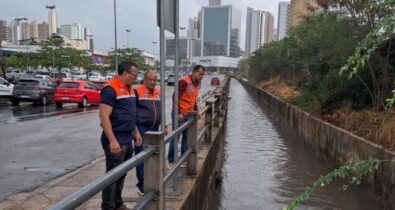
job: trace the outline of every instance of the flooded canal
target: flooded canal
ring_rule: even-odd
[[[213,209],[282,209],[296,196],[302,192],[306,186],[310,186],[322,174],[328,173],[336,166],[334,162],[317,159],[312,150],[305,147],[301,141],[279,126],[272,120],[271,113],[263,109],[238,81],[232,79],[230,87],[230,97],[228,111],[225,150],[225,157],[222,170],[223,180],[221,187],[218,193],[218,203],[214,205]],[[337,182],[318,190],[297,209],[320,209],[369,210],[382,208],[366,190],[355,187],[346,191],[338,191],[343,183]]]

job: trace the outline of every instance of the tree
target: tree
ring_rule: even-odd
[[[135,48],[126,48],[124,49],[118,49],[118,53],[117,55],[118,59],[118,63],[124,60],[131,60],[137,64],[140,68],[141,69],[146,70],[151,69],[155,69],[155,67],[145,64],[143,57],[141,56],[141,52],[139,49]],[[107,63],[109,64],[109,69],[117,69],[113,66],[115,66],[115,51],[111,52],[107,59]]]
[[[28,65],[28,61],[26,57],[23,53],[18,53],[14,55],[12,55],[10,56],[5,58],[6,65],[9,67],[11,67],[19,69],[26,69]]]
[[[63,39],[55,34],[48,39],[44,41],[42,45],[42,48],[39,53],[40,64],[48,69],[56,70],[60,72],[62,68],[83,67],[90,66],[92,62],[88,55],[83,51],[77,50],[73,48],[66,46]]]
[[[385,102],[387,98],[391,97],[391,89],[394,89],[393,85],[395,70],[394,63],[391,63],[391,59],[393,59],[395,51],[395,38],[394,34],[395,24],[395,0],[383,0],[379,1],[369,0],[365,0],[369,3],[361,10],[366,13],[365,17],[370,15],[377,18],[378,20],[377,24],[371,24],[371,29],[355,50],[354,54],[349,58],[347,63],[341,69],[341,74],[346,75],[350,78],[358,78],[370,95],[373,107],[378,110],[387,109]],[[361,77],[361,75],[370,75],[366,78]],[[393,100],[389,99],[390,105]],[[376,20],[372,20],[370,22],[376,22]]]

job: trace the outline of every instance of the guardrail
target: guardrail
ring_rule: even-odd
[[[143,135],[144,143],[144,148],[141,152],[117,167],[111,170],[52,206],[48,210],[65,210],[76,208],[99,192],[113,183],[139,164],[144,162],[144,190],[145,194],[137,203],[134,209],[155,209],[165,210],[166,184],[172,176],[175,184],[178,183],[177,177],[178,171],[182,163],[186,161],[186,173],[191,176],[196,175],[197,169],[197,159],[196,155],[197,149],[197,142],[204,140],[205,143],[211,143],[213,126],[218,127],[220,117],[224,116],[227,104],[229,80],[227,79],[222,86],[217,87],[210,97],[208,95],[205,101],[205,106],[199,113],[195,112],[191,112],[187,115],[188,120],[172,132],[165,136],[163,132],[147,132]],[[178,144],[179,136],[187,129],[188,150],[182,156],[175,160],[173,167],[166,172],[165,145],[174,139],[177,146]],[[198,133],[198,119],[204,115],[204,126]]]

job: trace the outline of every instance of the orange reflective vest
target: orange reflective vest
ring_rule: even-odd
[[[147,89],[145,85],[140,85],[134,90],[136,90],[137,98],[137,125],[141,125],[148,126],[154,128],[159,125],[161,117],[161,110],[160,91],[158,88],[154,88],[154,92],[151,92]]]
[[[188,75],[182,78],[187,84],[187,86],[185,90],[179,98],[179,113],[183,115],[187,115],[189,113],[187,112],[193,111],[196,104],[196,100],[198,96],[200,86],[196,87],[195,86],[192,81],[191,77]]]
[[[122,81],[120,81],[118,77],[114,77],[105,88],[111,87],[115,91],[116,95],[116,100],[111,114],[110,119],[112,126],[113,132],[131,132],[136,126],[136,99],[135,94],[131,86],[129,87],[125,85]]]

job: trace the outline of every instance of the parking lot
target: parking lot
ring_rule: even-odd
[[[0,103],[0,184],[2,187],[0,191],[0,200],[2,200],[8,195],[18,192],[29,190],[42,185],[50,180],[84,165],[94,160],[103,155],[99,139],[101,132],[97,106],[89,106],[85,108],[80,108],[75,104],[65,104],[62,108],[57,108],[55,104],[50,104],[46,106],[36,105],[24,102],[17,106],[13,106],[10,102],[2,100]],[[166,86],[166,120],[170,123],[170,118],[171,96],[174,90],[174,86]],[[208,75],[203,79],[200,94],[201,95],[215,88],[209,84],[212,76]]]

